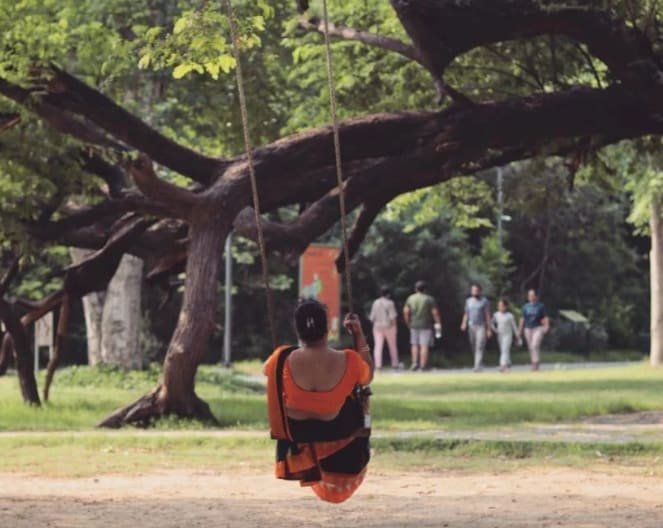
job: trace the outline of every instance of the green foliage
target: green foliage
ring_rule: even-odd
[[[141,69],[150,67],[154,69],[173,68],[172,74],[175,79],[180,79],[192,72],[209,74],[214,80],[218,80],[221,73],[227,74],[237,66],[232,51],[232,44],[225,35],[229,34],[229,23],[226,16],[215,3],[205,3],[201,9],[185,9],[174,19],[171,31],[164,31],[164,26],[134,26],[135,33],[142,43],[138,65]],[[254,5],[252,10],[261,13],[249,15],[244,8],[237,15],[240,48],[246,51],[261,45],[260,33],[266,31],[265,18],[274,16],[274,9],[262,0]]]
[[[47,248],[37,253],[30,253],[22,259],[22,269],[19,280],[10,292],[20,297],[31,300],[40,300],[62,288],[62,277],[52,273],[54,269],[60,269],[69,264],[70,260],[67,247],[55,245]]]
[[[434,92],[429,75],[422,67],[397,54],[350,41],[335,40],[332,44],[337,96],[339,104],[339,114],[341,118],[384,111],[401,111],[409,109],[434,109]],[[298,29],[296,18],[284,21],[286,35],[281,44],[293,54],[281,90],[288,103],[288,119],[280,133],[290,133],[330,123],[328,82],[325,65],[325,54],[323,36],[317,32],[304,33]],[[339,0],[330,5],[330,16],[336,24],[366,29],[373,32],[407,41],[408,37],[389,3],[377,0],[358,2],[351,0]],[[310,15],[321,17],[321,1],[311,2]]]
[[[495,205],[492,195],[492,190],[486,182],[473,176],[457,177],[433,187],[419,190],[399,196],[388,205],[385,217],[389,220],[397,221],[404,224],[404,232],[410,232],[441,217],[447,218],[453,226],[463,229],[475,229],[483,227],[492,227],[491,217],[495,215]]]
[[[610,334],[612,346],[634,346],[638,332],[645,330],[648,325],[647,276],[643,269],[644,259],[641,251],[631,238],[626,223],[628,212],[627,197],[588,183],[577,183],[571,192],[565,174],[552,166],[543,167],[535,163],[519,165],[505,180],[505,192],[507,209],[514,219],[507,225],[508,233],[506,244],[518,266],[512,277],[515,299],[524,299],[525,289],[532,287],[543,290],[544,302],[553,313],[556,308],[573,308],[588,316],[595,323],[604,324]]]
[[[79,63],[90,74],[105,75],[127,67],[127,58],[130,54],[131,42],[122,38],[113,22],[131,16],[130,3],[125,1],[117,2],[113,9],[113,18],[104,17],[108,12],[106,7],[93,0],[22,0],[14,3],[4,2],[0,4],[0,30],[3,35],[3,46],[6,51],[0,60],[0,75],[14,81],[24,82],[49,63],[69,63],[73,49]]]
[[[479,282],[486,284],[485,291],[486,295],[493,296],[501,296],[512,290],[510,278],[516,270],[510,251],[500,241],[496,235],[492,234],[482,238],[480,252],[474,259],[474,266],[479,274],[487,279]]]

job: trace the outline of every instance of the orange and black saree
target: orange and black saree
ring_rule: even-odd
[[[329,502],[340,503],[350,498],[363,481],[370,457],[369,437],[364,433],[364,415],[359,388],[349,394],[337,417],[330,421],[308,420],[293,420],[285,414],[283,372],[286,359],[295,347],[281,347],[275,351],[276,358],[266,366],[268,406],[271,434],[276,441],[276,478],[288,480],[298,480],[302,486],[310,486],[321,499]]]

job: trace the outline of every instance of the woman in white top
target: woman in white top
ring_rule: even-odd
[[[515,335],[519,346],[522,344],[514,316],[508,309],[507,301],[501,298],[498,302],[498,310],[493,316],[493,329],[497,337],[500,350],[500,372],[509,371],[511,364],[510,352],[513,341]]]
[[[373,302],[369,318],[373,323],[374,347],[374,362],[376,370],[382,368],[382,358],[384,342],[386,340],[388,344],[391,360],[392,368],[398,368],[399,364],[398,358],[397,339],[397,312],[388,287],[381,288],[381,296]]]

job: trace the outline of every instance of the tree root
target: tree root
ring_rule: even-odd
[[[116,411],[96,425],[97,427],[108,428],[120,428],[127,425],[132,425],[145,428],[152,426],[157,421],[166,416],[175,416],[179,418],[191,419],[218,426],[218,421],[213,414],[208,404],[193,392],[183,397],[173,398],[164,397],[165,392],[162,386],[158,385],[157,387],[131,404]]]

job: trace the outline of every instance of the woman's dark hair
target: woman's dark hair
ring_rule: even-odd
[[[391,289],[387,286],[382,286],[380,291],[382,296],[384,297],[391,298]]]
[[[326,334],[328,330],[328,317],[326,307],[321,303],[313,299],[302,299],[296,307],[294,314],[294,321],[295,329],[299,338],[305,343],[313,343],[322,339]]]
[[[498,306],[499,304],[499,303],[503,303],[508,310],[509,306],[509,303],[507,299],[503,297],[502,297],[498,299]]]

